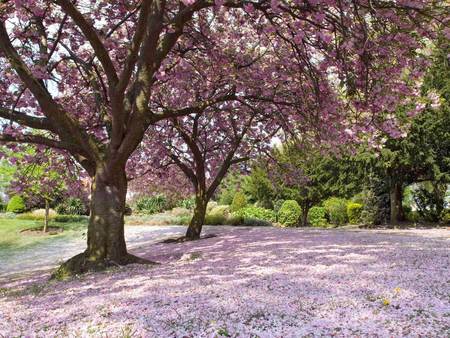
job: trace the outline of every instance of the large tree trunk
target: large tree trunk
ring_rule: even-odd
[[[107,267],[112,266],[125,265],[131,263],[150,263],[145,260],[132,255],[127,252],[124,234],[124,224],[125,202],[127,187],[127,182],[124,168],[112,168],[108,173],[103,170],[97,172],[94,178],[91,189],[90,217],[88,226],[87,239],[87,248],[85,252],[73,257],[63,264],[53,276],[59,278],[89,271],[101,270]]]
[[[190,240],[195,240],[200,238],[201,231],[204,224],[205,223],[206,211],[208,201],[206,196],[197,193],[196,198],[196,203],[194,211],[193,216],[190,223],[186,233],[186,238]]]
[[[390,224],[397,224],[405,220],[405,217],[402,203],[403,197],[403,187],[400,182],[396,182],[391,186],[390,193]]]

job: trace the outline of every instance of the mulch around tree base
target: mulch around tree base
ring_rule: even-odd
[[[32,236],[40,236],[55,235],[63,232],[63,228],[50,226],[51,227],[47,227],[47,230],[44,234],[43,229],[43,227],[27,229],[20,231],[21,235]]]

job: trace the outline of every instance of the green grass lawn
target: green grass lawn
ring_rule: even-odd
[[[26,247],[45,241],[68,236],[75,236],[86,231],[87,221],[62,223],[58,222],[50,222],[48,226],[63,228],[62,232],[52,235],[30,235],[21,233],[21,231],[28,229],[39,228],[43,226],[43,221],[26,220],[10,218],[2,218],[0,214],[0,250],[10,250]]]

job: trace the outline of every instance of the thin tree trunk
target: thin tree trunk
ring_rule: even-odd
[[[192,240],[199,239],[201,234],[202,228],[205,222],[207,204],[208,202],[207,197],[201,194],[197,194],[196,199],[196,203],[194,211],[193,216],[190,223],[186,233],[186,239]]]
[[[58,278],[63,278],[67,275],[71,275],[81,273],[92,270],[100,270],[110,266],[125,265],[131,263],[150,263],[145,260],[132,255],[128,254],[124,235],[124,224],[125,202],[127,187],[127,182],[124,168],[114,168],[109,176],[103,172],[96,174],[92,184],[90,210],[91,210],[87,235],[87,248],[85,252],[71,258],[61,266],[54,276]]]
[[[45,215],[43,231],[45,233],[47,232],[49,220],[49,202],[46,198],[45,200]]]
[[[303,227],[307,227],[308,225],[308,218],[309,207],[303,207],[302,210],[301,220],[301,224]]]
[[[400,222],[405,220],[403,207],[402,203],[403,197],[403,188],[401,183],[400,182],[396,182],[391,186],[390,195],[390,223],[393,224],[397,224]]]

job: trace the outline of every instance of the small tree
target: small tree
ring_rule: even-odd
[[[34,200],[38,205],[43,203],[45,210],[45,214],[43,232],[47,232],[49,221],[49,210],[51,205],[54,205],[57,200],[67,196],[68,192],[75,190],[81,195],[83,190],[77,184],[82,181],[77,175],[69,170],[71,166],[66,163],[69,159],[56,153],[49,153],[49,150],[41,150],[31,147],[26,147],[22,152],[16,153],[15,157],[10,158],[15,163],[16,171],[10,184],[9,190],[19,192],[29,200]],[[77,185],[76,189],[73,185]]]

